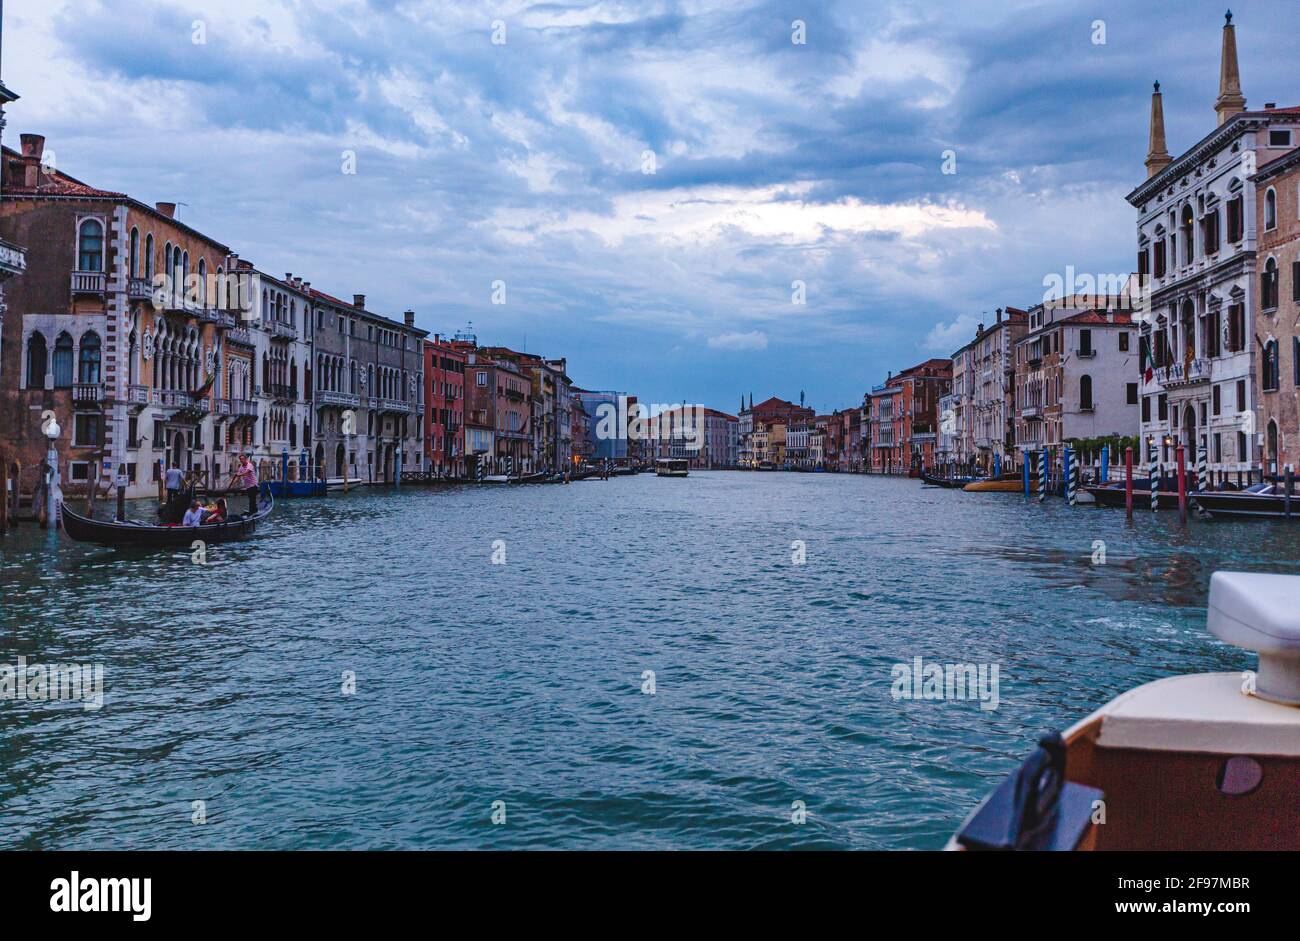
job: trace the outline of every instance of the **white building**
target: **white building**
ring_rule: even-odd
[[[1126,197],[1138,212],[1139,275],[1150,290],[1142,316],[1141,432],[1146,448],[1143,465],[1154,447],[1166,469],[1175,459],[1174,444],[1187,446],[1187,464],[1193,465],[1199,448],[1206,448],[1212,477],[1233,477],[1259,471],[1261,437],[1255,423],[1255,343],[1252,312],[1255,308],[1256,200],[1251,176],[1255,168],[1291,150],[1300,131],[1300,109],[1279,109],[1268,103],[1261,111],[1246,111],[1240,84],[1234,28],[1229,14],[1223,30],[1217,126],[1176,159],[1167,153],[1160,83],[1152,95],[1148,179]]]

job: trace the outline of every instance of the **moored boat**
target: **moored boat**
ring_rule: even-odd
[[[974,482],[977,478],[968,475],[949,477],[943,477],[927,473],[921,472],[920,477],[924,483],[948,489],[962,489],[968,484]]]
[[[1300,850],[1300,605],[1300,576],[1218,572],[1211,577],[1207,619],[1208,631],[1223,641],[1259,653],[1259,670],[1254,673],[1214,673],[1166,677],[1123,693],[1068,730],[1043,737],[1033,755],[977,807],[947,846],[956,850]]]
[[[67,536],[75,541],[92,543],[119,548],[151,548],[190,547],[194,541],[200,540],[206,544],[222,543],[250,536],[274,508],[274,497],[264,489],[255,514],[233,515],[226,522],[198,526],[164,525],[96,520],[76,513],[65,504],[61,510],[61,528]]]
[[[1016,479],[1005,478],[1003,479],[985,479],[975,480],[965,485],[962,489],[967,492],[1023,492],[1023,481]],[[1037,487],[1036,480],[1031,479],[1031,491],[1036,491]]]
[[[1300,494],[1293,492],[1288,500],[1284,485],[1266,483],[1258,484],[1241,491],[1223,491],[1195,492],[1189,499],[1206,517],[1228,516],[1257,517],[1284,519],[1300,519]]]

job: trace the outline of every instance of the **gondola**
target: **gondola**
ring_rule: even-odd
[[[207,544],[222,543],[248,537],[274,508],[274,497],[265,489],[259,501],[257,512],[251,515],[236,515],[224,523],[187,527],[179,525],[154,525],[131,522],[117,522],[96,520],[75,513],[65,503],[61,509],[61,529],[71,540],[121,548],[189,548],[195,540],[200,540]]]
[[[942,477],[923,472],[921,472],[920,477],[925,484],[941,487],[948,489],[961,489],[967,484],[971,483],[978,479],[972,476]]]

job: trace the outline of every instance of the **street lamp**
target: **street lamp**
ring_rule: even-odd
[[[51,417],[42,429],[49,442],[49,448],[47,454],[47,461],[49,468],[49,476],[46,489],[46,515],[47,525],[52,522],[57,526],[57,495],[59,491],[60,484],[56,443],[61,433],[61,429],[55,418]]]

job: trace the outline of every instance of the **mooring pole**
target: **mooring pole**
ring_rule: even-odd
[[[1041,503],[1045,500],[1048,486],[1049,468],[1049,457],[1048,450],[1045,446],[1040,452],[1039,473],[1039,482],[1038,501]]]
[[[1202,492],[1208,491],[1209,487],[1208,460],[1207,448],[1198,448],[1196,469],[1197,475],[1197,489]]]
[[[1063,483],[1067,504],[1072,507],[1076,505],[1077,497],[1074,486],[1075,455],[1072,448],[1066,447],[1063,451]]]
[[[1030,468],[1031,460],[1027,451],[1022,461],[1023,490],[1025,498],[1029,498],[1031,494],[1031,472]]]
[[[118,464],[118,473],[116,479],[117,484],[116,503],[116,522],[125,522],[125,507],[127,480],[124,463]]]
[[[9,457],[0,451],[0,538],[6,535],[8,528],[9,502]]]
[[[1285,488],[1284,503],[1285,515],[1288,520],[1292,517],[1292,494],[1294,475],[1293,465],[1287,464],[1285,470]]]
[[[1109,482],[1109,470],[1110,452],[1109,445],[1103,445],[1101,452],[1100,479],[1099,482],[1104,485]]]
[[[1158,509],[1160,480],[1157,447],[1153,442],[1150,449],[1149,465],[1149,478],[1150,486],[1151,508],[1153,512]]]
[[[1133,518],[1133,474],[1134,470],[1133,457],[1133,447],[1125,447],[1125,496],[1126,518],[1130,523]]]
[[[1175,455],[1180,523],[1185,524],[1187,520],[1187,494],[1185,469],[1185,448],[1180,444],[1176,446]]]

